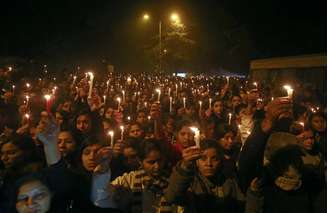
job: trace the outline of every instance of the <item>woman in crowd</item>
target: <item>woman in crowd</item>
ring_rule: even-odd
[[[1,144],[0,148],[1,162],[1,172],[0,176],[1,180],[0,191],[0,210],[5,212],[8,211],[8,196],[10,191],[13,186],[14,182],[28,172],[37,170],[43,167],[43,163],[37,155],[34,142],[31,138],[24,136],[14,135],[10,140],[5,142]]]
[[[183,158],[181,162],[179,162],[170,177],[170,180],[168,188],[165,193],[165,198],[169,203],[183,206],[186,212],[202,212],[205,207],[212,212],[242,212],[244,196],[239,190],[237,182],[233,179],[226,178],[222,170],[222,161],[224,157],[224,154],[215,141],[202,141],[200,147],[194,146],[184,149],[182,154]]]

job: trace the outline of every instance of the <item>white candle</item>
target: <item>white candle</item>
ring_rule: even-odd
[[[175,89],[176,87],[175,94],[177,98],[178,95],[178,86],[179,85],[175,84]]]
[[[202,106],[202,101],[199,101],[199,111],[201,114]]]
[[[292,98],[293,94],[293,90],[291,86],[289,85],[285,85],[283,86],[284,88],[287,92],[289,98]]]
[[[120,110],[121,98],[119,97],[117,97],[118,107],[118,112]]]
[[[121,140],[125,139],[124,138],[124,126],[122,126],[124,125],[120,126],[121,132]]]
[[[126,91],[122,90],[122,94],[123,100],[122,100],[124,104],[125,102],[125,92]]]
[[[156,91],[158,94],[158,96],[157,101],[160,102],[161,89],[160,91],[160,89],[156,89]]]
[[[109,82],[111,81],[107,80],[106,85],[106,90],[108,93],[109,86]]]
[[[209,108],[213,107],[211,106],[212,104],[212,98],[209,98]]]
[[[74,76],[73,79],[73,83],[72,84],[74,85],[76,81],[77,76]]]
[[[26,96],[26,105],[28,105],[30,97],[27,95]]]
[[[183,107],[186,108],[186,97],[183,97]]]
[[[226,76],[227,84],[229,84],[229,76]]]
[[[228,124],[231,125],[231,123],[232,113],[229,113],[228,116],[229,116],[229,120]]]
[[[106,95],[103,96],[104,104],[106,104]]]
[[[27,112],[25,115],[25,117],[28,121],[30,117],[30,116]]]
[[[109,131],[108,134],[110,137],[110,147],[113,148],[114,146],[114,132],[113,131]]]
[[[258,87],[257,82],[253,82],[253,84],[256,88],[257,90],[257,85]]]
[[[92,72],[88,72],[89,76],[90,76],[89,87],[89,91],[88,98],[91,98],[93,85],[94,76]]]
[[[168,96],[170,97],[171,92],[171,88],[168,88]]]
[[[172,110],[172,97],[169,97],[169,102],[170,100],[169,107],[169,111],[171,114]]]
[[[194,140],[197,148],[198,147],[199,149],[200,145],[200,132],[198,128],[196,127],[190,127],[190,128],[194,133]]]

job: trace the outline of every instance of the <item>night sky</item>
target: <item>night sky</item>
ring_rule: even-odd
[[[188,36],[195,41],[195,54],[192,63],[195,69],[206,71],[212,69],[223,68],[231,71],[247,73],[250,59],[318,53],[326,53],[327,23],[326,1],[322,0],[308,1],[270,0],[257,0],[247,1],[243,0],[183,1],[134,1],[87,0],[3,0],[1,14],[0,57],[18,57],[60,67],[75,65],[92,66],[104,60],[113,64],[116,70],[125,71],[138,71],[144,69],[140,60],[140,46],[153,38],[157,31],[158,20],[162,20],[165,31],[165,21],[172,10],[179,13],[182,21],[188,30]],[[152,23],[144,27],[140,18],[145,11],[152,15]]]

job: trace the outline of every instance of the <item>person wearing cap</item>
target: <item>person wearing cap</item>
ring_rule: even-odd
[[[304,171],[304,164],[302,158],[304,154],[295,135],[285,132],[277,132],[275,126],[278,125],[285,125],[280,123],[291,117],[291,103],[288,99],[282,98],[277,98],[268,104],[265,118],[260,124],[256,126],[249,138],[247,139],[241,152],[238,164],[239,182],[243,191],[247,189],[246,213],[257,212],[295,212],[302,213],[315,212],[319,209],[324,209],[324,202],[320,205],[316,205],[318,197],[325,183],[312,183]]]

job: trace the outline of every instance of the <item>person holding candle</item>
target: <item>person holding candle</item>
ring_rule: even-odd
[[[38,134],[38,138],[44,145],[45,156],[52,175],[51,179],[56,181],[61,180],[62,184],[57,186],[56,185],[57,193],[56,191],[57,196],[63,195],[59,201],[60,202],[66,202],[68,198],[74,201],[70,206],[70,211],[77,212],[95,212],[95,213],[108,211],[115,212],[121,212],[114,208],[97,201],[97,198],[103,195],[99,195],[100,185],[105,179],[110,180],[110,173],[108,173],[109,164],[112,158],[122,153],[121,146],[109,147],[105,141],[100,141],[90,138],[86,140],[80,145],[80,149],[78,157],[79,161],[76,167],[67,168],[63,160],[63,157],[58,149],[58,137],[59,139],[58,130],[59,130],[54,121],[51,121],[47,126],[44,131]],[[98,178],[101,173],[107,176],[102,179]]]
[[[206,140],[201,143],[199,147],[192,146],[183,150],[182,155],[182,161],[179,162],[173,171],[170,177],[169,185],[165,193],[166,200],[171,204],[175,204],[183,207],[185,212],[203,212],[205,207],[212,212],[242,212],[242,204],[244,200],[244,197],[239,188],[236,180],[227,178],[223,175],[221,167],[223,156],[222,150],[220,149],[215,141]]]
[[[174,211],[175,207],[168,204],[163,196],[165,190],[169,183],[164,169],[165,161],[164,153],[159,145],[163,142],[152,140],[145,140],[140,146],[139,156],[141,164],[141,169],[124,174],[116,178],[108,187],[109,193],[113,195],[113,199],[121,210],[133,212],[159,212],[163,211],[170,212]]]

